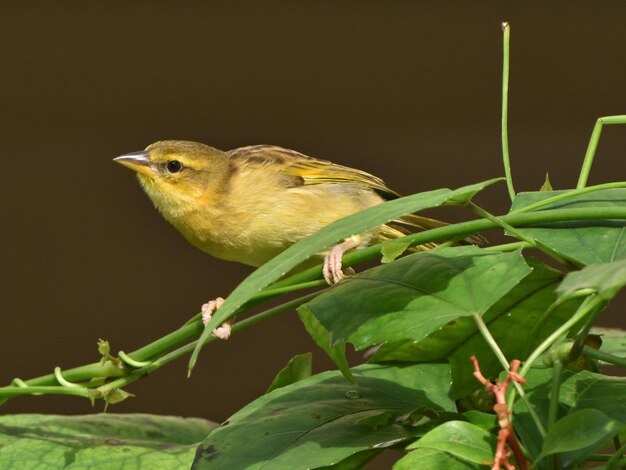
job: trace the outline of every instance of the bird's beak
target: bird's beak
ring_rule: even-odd
[[[150,177],[154,177],[153,165],[148,151],[139,151],[122,155],[112,160],[140,174]]]

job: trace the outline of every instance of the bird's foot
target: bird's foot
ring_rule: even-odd
[[[342,270],[342,259],[343,255],[346,251],[360,246],[362,242],[362,237],[359,235],[354,235],[343,242],[334,246],[326,256],[324,260],[323,272],[324,278],[329,285],[332,285],[342,280],[346,276]]]
[[[208,324],[212,317],[212,314],[223,304],[225,300],[219,297],[214,300],[212,300],[202,305],[201,309],[202,315],[202,321],[205,326]],[[214,330],[213,330],[212,334],[218,338],[223,340],[227,340],[230,336],[232,331],[231,322],[226,322]]]

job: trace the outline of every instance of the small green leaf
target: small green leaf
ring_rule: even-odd
[[[601,297],[606,300],[609,300],[617,294],[626,284],[626,258],[615,262],[588,265],[582,269],[568,274],[557,289],[560,299],[566,298],[581,289],[586,289],[591,288]]]
[[[404,238],[398,238],[387,241],[382,244],[381,251],[382,256],[381,263],[385,264],[389,263],[397,258],[406,251],[410,244],[410,241],[408,241]]]
[[[249,404],[230,418],[227,423],[210,434],[200,448],[194,463],[196,469],[311,468],[332,465],[362,451],[385,448],[410,438],[409,429],[401,424],[402,418],[419,406],[435,410],[454,411],[456,404],[449,398],[450,386],[449,366],[442,364],[416,364],[402,367],[397,366],[363,365],[352,369],[357,385],[347,383],[338,371],[325,372],[275,390]]]
[[[598,449],[621,430],[625,427],[624,423],[613,420],[603,413],[595,409],[583,409],[575,411],[556,422],[548,431],[545,437],[542,450],[539,459],[551,454],[584,450],[587,455]]]
[[[308,352],[303,354],[293,357],[283,369],[277,374],[266,393],[284,386],[289,385],[303,379],[311,376],[312,368],[312,354]]]
[[[458,458],[445,452],[434,449],[420,448],[410,452],[393,466],[393,470],[438,470],[442,469],[449,470],[478,470],[482,468],[479,464],[474,464]]]
[[[139,470],[144,469],[167,470],[174,468],[189,468],[195,454],[197,444],[218,425],[198,418],[183,418],[142,414],[116,414],[110,413],[79,416],[64,416],[29,414],[0,416],[0,469],[36,469],[87,468]]]
[[[125,391],[121,389],[114,389],[109,392],[103,397],[107,405],[110,404],[116,404],[122,402],[128,398],[136,396],[131,393]]]
[[[331,346],[331,338],[330,334],[326,329],[308,309],[305,304],[297,309],[300,318],[307,331],[315,342],[331,359],[342,373],[347,380],[354,383],[354,379],[347,361],[345,350],[345,342],[340,342]]]
[[[548,173],[546,173],[544,182],[540,189],[541,192],[552,191],[553,191],[553,188],[549,179],[549,177]]]
[[[493,461],[496,443],[496,437],[483,429],[470,423],[462,421],[448,421],[435,428],[426,434],[419,440],[407,447],[410,448],[425,448],[434,449],[446,452],[454,456],[473,463],[479,464]]]
[[[108,341],[101,339],[99,339],[97,345],[98,343],[98,352],[102,355],[104,359],[108,359],[110,355],[110,346]]]

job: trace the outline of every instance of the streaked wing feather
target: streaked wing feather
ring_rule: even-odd
[[[235,149],[228,152],[231,158],[242,161],[247,164],[275,165],[280,172],[288,176],[300,178],[303,185],[330,184],[355,184],[364,186],[376,192],[385,199],[394,199],[400,197],[398,193],[388,188],[381,179],[366,172],[356,169],[335,164],[331,162],[310,157],[295,151],[276,146],[266,145],[258,145]]]

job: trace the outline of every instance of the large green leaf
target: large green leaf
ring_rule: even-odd
[[[333,343],[349,340],[358,349],[386,342],[406,340],[417,342],[459,317],[483,314],[532,271],[526,264],[520,252],[502,253],[488,253],[474,246],[461,247],[443,248],[414,254],[356,275],[317,297],[302,307],[312,312],[330,333]]]
[[[256,270],[230,294],[223,305],[218,309],[205,329],[190,359],[189,368],[193,368],[201,347],[211,334],[212,330],[234,315],[238,309],[265,287],[278,279],[309,258],[331,245],[356,233],[362,233],[405,214],[415,212],[453,202],[457,203],[466,202],[478,192],[490,185],[502,180],[498,178],[453,190],[442,189],[416,194],[380,204],[332,223],[318,231],[317,233],[298,242]]]
[[[25,414],[0,416],[0,468],[27,470],[33,469],[42,470],[99,468],[104,469],[158,469],[188,468],[193,460],[197,445],[217,425],[198,418],[185,418],[140,414],[102,414],[75,416]]]
[[[475,425],[464,421],[448,421],[430,431],[417,441],[407,448],[426,448],[444,451],[454,456],[467,461],[478,464],[491,461],[493,460],[496,444],[496,439],[494,435]]]
[[[358,452],[376,448],[383,448],[410,437],[409,430],[402,424],[405,417],[416,409],[454,411],[456,406],[449,396],[451,379],[448,365],[442,364],[419,364],[403,366],[364,365],[351,369],[358,385],[349,384],[338,371],[322,373],[276,390],[252,402],[230,418],[227,423],[210,434],[200,447],[194,464],[196,469],[314,468],[339,462]]]
[[[581,221],[561,222],[538,227],[520,229],[527,234],[566,257],[583,264],[604,263],[626,258],[626,226],[623,220],[596,220],[592,221]],[[599,212],[604,208],[626,207],[626,189],[617,188],[586,193],[575,196],[537,208],[536,211],[560,209],[585,208],[597,208]],[[511,212],[517,211],[543,200],[565,193],[567,191],[555,191],[551,192],[542,191],[519,193],[513,202]]]
[[[545,309],[556,300],[555,290],[564,275],[537,260],[531,258],[526,260],[534,270],[483,315],[483,319],[506,357],[510,359],[525,359],[532,350],[537,345],[576,311],[577,302],[566,302],[542,320]],[[372,361],[400,360],[405,361],[429,361],[447,359],[451,362],[455,397],[460,398],[481,387],[472,374],[472,364],[469,359],[471,355],[477,355],[483,372],[487,376],[496,377],[503,368],[480,333],[472,318],[462,317],[437,330],[421,341],[416,342],[407,340],[384,344],[373,356]]]

